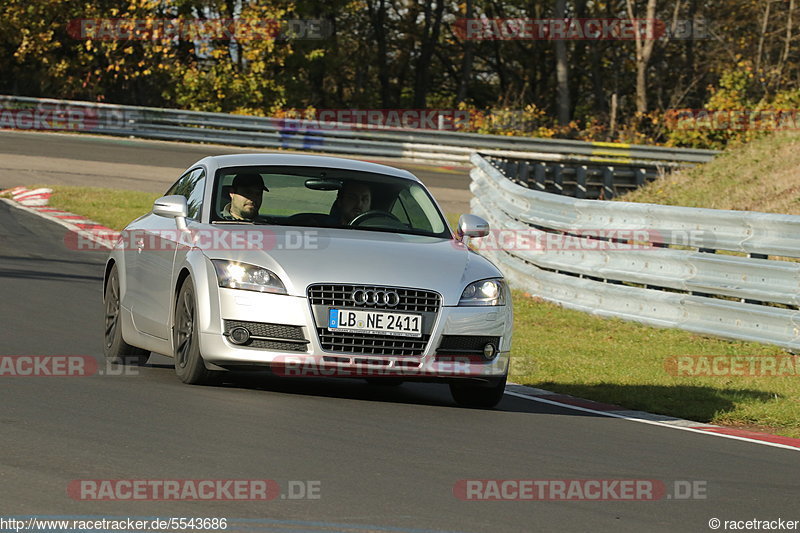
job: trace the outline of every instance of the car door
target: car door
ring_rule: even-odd
[[[137,294],[132,312],[137,329],[145,333],[165,340],[169,339],[172,277],[174,260],[181,234],[174,219],[157,215],[151,213],[137,224],[138,229],[134,244],[138,259],[135,270],[132,275]],[[187,222],[199,220],[206,180],[204,168],[195,168],[186,173],[167,191],[166,195],[181,195],[187,198],[188,210]]]

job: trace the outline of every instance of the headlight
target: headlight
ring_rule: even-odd
[[[501,279],[490,279],[488,280],[483,280],[472,283],[466,287],[461,296],[459,303],[460,306],[492,306],[505,305],[505,282]]]
[[[220,287],[281,294],[287,294],[285,287],[281,280],[270,270],[250,264],[224,260],[212,260]]]

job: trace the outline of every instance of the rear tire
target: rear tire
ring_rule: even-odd
[[[210,384],[217,373],[207,370],[200,352],[199,343],[199,334],[197,330],[197,315],[195,293],[193,283],[190,277],[186,277],[177,296],[173,327],[173,337],[175,368],[176,374],[181,381],[188,384]]]
[[[449,384],[452,397],[459,406],[469,408],[490,409],[495,407],[502,399],[504,394],[507,376],[503,376],[500,380],[495,381],[490,384],[478,384],[456,383]]]
[[[115,364],[136,365],[144,365],[149,358],[150,352],[146,350],[127,344],[122,337],[120,313],[121,314],[119,277],[116,263],[111,269],[107,283],[104,297],[105,303],[105,320],[104,355],[108,362]]]

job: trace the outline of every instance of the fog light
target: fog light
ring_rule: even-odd
[[[246,328],[242,327],[235,327],[230,331],[229,336],[230,340],[235,344],[243,344],[247,342],[250,338],[250,332]]]
[[[483,356],[486,360],[490,360],[493,359],[496,354],[496,347],[491,343],[487,343],[484,347],[483,352]]]

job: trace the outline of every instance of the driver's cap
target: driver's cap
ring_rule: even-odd
[[[237,190],[242,188],[257,187],[262,189],[265,191],[269,191],[263,181],[263,179],[260,174],[252,172],[238,173],[235,176],[232,183],[232,189]]]

